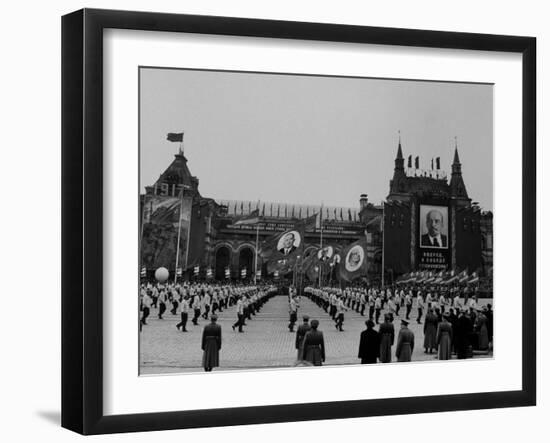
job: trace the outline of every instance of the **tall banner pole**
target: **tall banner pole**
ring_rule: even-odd
[[[383,237],[382,252],[382,260],[381,281],[381,286],[383,287],[384,286],[384,282],[385,256],[385,231],[384,227],[385,215],[385,202],[383,205],[383,215],[381,225]]]
[[[254,283],[256,286],[257,280],[257,271],[258,257],[259,237],[259,224],[260,223],[256,224],[256,236],[255,255],[254,275]]]
[[[322,216],[323,208],[323,204],[321,205],[320,218],[320,226],[321,230],[320,235],[320,248],[322,251],[323,245],[323,220]],[[321,288],[322,276],[322,271],[323,267],[319,263],[319,288]]]
[[[183,197],[184,189],[183,186],[181,191],[180,208],[178,226],[178,235],[177,240],[176,257],[175,272],[174,279],[174,283],[177,283],[177,276],[179,261],[179,257],[181,233],[182,216],[183,212]]]
[[[189,268],[188,267],[189,248],[190,242],[190,238],[191,226],[193,210],[193,202],[191,202],[191,209],[188,226],[187,231],[186,253],[185,260],[185,269]],[[183,271],[182,274],[183,276]]]
[[[180,203],[180,208],[178,224],[178,232],[176,252],[176,259],[174,279],[174,283],[177,283],[177,277],[179,261],[179,255],[181,235],[181,228],[183,209],[183,195],[185,186],[182,182],[181,198]],[[182,154],[182,148],[184,132],[182,130],[182,140],[179,146],[179,154]]]

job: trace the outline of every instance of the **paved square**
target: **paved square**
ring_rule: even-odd
[[[288,331],[288,296],[279,295],[272,298],[265,303],[261,311],[247,321],[242,334],[232,330],[231,326],[236,320],[235,305],[218,314],[218,322],[222,328],[222,347],[220,351],[220,366],[214,371],[255,368],[291,367],[296,364],[295,334]],[[198,326],[194,326],[189,319],[186,332],[177,331],[176,325],[180,319],[166,310],[163,321],[158,319],[158,311],[151,308],[151,313],[140,335],[140,374],[149,374],[189,372],[201,371],[202,352],[200,347],[203,327],[208,322],[200,317]],[[331,318],[321,308],[302,295],[298,316],[297,326],[302,320],[302,315],[306,314],[320,322],[319,328],[324,334],[326,353],[326,365],[357,364],[361,361],[357,357],[360,332],[365,329],[365,321],[368,317],[363,317],[354,311],[345,312],[344,332],[337,331]],[[422,326],[414,322],[417,313],[413,310],[409,327],[415,333],[415,346],[412,361],[437,360],[436,354],[424,354]],[[396,329],[396,341],[399,328],[399,316],[394,322]],[[486,304],[492,300],[480,300],[480,304]],[[395,345],[391,351],[395,362]],[[402,309],[399,313],[403,316],[406,310]],[[474,358],[493,357],[489,355]]]

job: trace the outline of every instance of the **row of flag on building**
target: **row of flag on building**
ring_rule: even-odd
[[[432,170],[437,169],[435,170],[440,170],[440,157],[436,157],[431,159],[431,168]],[[416,169],[420,169],[419,160],[420,162],[419,156],[414,157],[414,168]],[[412,155],[409,155],[408,158],[407,166],[408,168],[412,168],[412,159],[413,161]],[[435,169],[434,166],[434,159],[435,161]]]
[[[466,269],[458,273],[453,270],[443,271],[438,272],[428,271],[418,271],[405,274],[400,277],[396,282],[398,284],[426,284],[439,285],[462,284],[474,284],[479,282],[479,275],[474,271],[470,275]]]

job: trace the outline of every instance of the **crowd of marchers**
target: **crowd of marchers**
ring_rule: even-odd
[[[358,356],[362,363],[388,363],[393,361],[392,349],[395,345],[395,359],[400,362],[411,361],[415,344],[415,335],[408,327],[411,320],[423,325],[421,341],[416,341],[416,346],[422,346],[427,354],[437,353],[437,358],[441,360],[450,360],[454,354],[459,359],[472,358],[475,352],[488,353],[493,344],[493,310],[491,304],[480,306],[474,292],[468,289],[457,287],[443,293],[432,292],[432,288],[410,286],[406,288],[394,288],[356,287],[344,289],[336,287],[305,287],[304,294],[325,311],[332,320],[336,329],[342,332],[346,311],[352,310],[366,318],[366,329],[360,334]],[[400,328],[397,332],[394,324],[399,318]],[[290,299],[291,312],[293,302]]]

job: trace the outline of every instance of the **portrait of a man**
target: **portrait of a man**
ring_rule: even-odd
[[[287,256],[295,252],[299,246],[300,242],[300,237],[297,231],[292,231],[283,235],[279,241],[277,248],[279,253],[285,256]]]
[[[364,257],[364,252],[362,247],[357,245],[350,249],[346,257],[345,264],[346,271],[353,272],[360,268],[363,263]]]
[[[421,206],[421,236],[420,243],[421,247],[446,249],[448,246],[448,242],[447,211],[447,207],[429,206]]]

